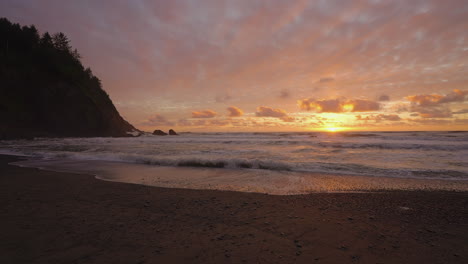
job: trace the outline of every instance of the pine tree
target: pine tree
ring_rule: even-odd
[[[71,49],[70,42],[64,33],[60,32],[53,35],[53,43],[55,48],[61,51],[71,53]]]
[[[46,47],[51,47],[53,46],[53,42],[52,38],[48,32],[45,32],[42,36],[40,40],[40,44]]]

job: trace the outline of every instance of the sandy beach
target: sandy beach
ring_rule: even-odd
[[[468,263],[468,192],[416,191],[397,191],[362,193],[319,193],[291,196],[277,196],[251,193],[161,188],[97,180],[93,176],[45,171],[8,165],[19,158],[0,155],[0,263],[366,263]]]

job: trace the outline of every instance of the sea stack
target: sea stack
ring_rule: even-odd
[[[153,135],[163,136],[168,135],[168,134],[161,130],[155,130],[153,133]]]
[[[169,130],[169,135],[179,135],[172,129]]]

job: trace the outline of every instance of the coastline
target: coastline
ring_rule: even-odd
[[[17,161],[17,157],[0,155],[0,257],[0,263],[237,263],[468,263],[468,192],[426,191],[394,191],[363,193],[316,193],[304,195],[281,196],[225,191],[178,189],[155,187],[97,180],[93,176],[49,171],[13,166],[6,163]]]
[[[260,169],[237,169],[221,168],[166,166],[132,163],[109,161],[91,160],[45,159],[25,157],[25,160],[9,163],[17,166],[35,168],[51,171],[60,172],[92,175],[101,180],[168,188],[202,190],[214,190],[256,193],[274,195],[302,195],[312,193],[355,192],[391,191],[400,190],[413,191],[417,190],[428,191],[447,191],[468,192],[468,181],[464,179],[452,180],[454,179],[416,178],[337,174],[333,173],[301,172]]]

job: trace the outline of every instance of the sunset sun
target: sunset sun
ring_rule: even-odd
[[[324,129],[329,132],[336,132],[341,131],[344,129],[340,127],[328,127]]]

